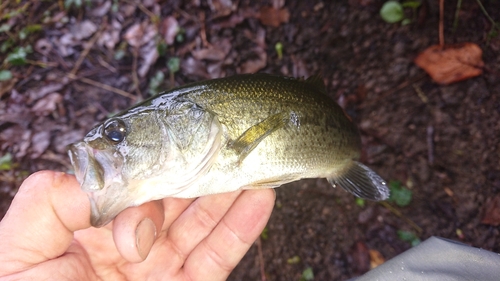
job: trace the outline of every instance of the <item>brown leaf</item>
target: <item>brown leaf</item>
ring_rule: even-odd
[[[499,226],[500,224],[500,194],[498,194],[494,197],[488,199],[484,207],[484,211],[483,216],[481,223],[494,226]]]
[[[216,17],[221,17],[226,16],[230,14],[236,9],[236,5],[230,0],[208,0],[209,8],[210,6],[211,11],[216,13]]]
[[[0,81],[0,98],[6,93],[10,91],[14,86],[17,83],[18,79],[16,78],[11,79],[6,81]]]
[[[175,39],[179,31],[179,24],[176,18],[172,16],[167,16],[161,23],[160,28],[160,32],[168,45],[172,45],[175,41]]]
[[[370,268],[370,261],[369,250],[367,246],[364,242],[360,241],[358,241],[351,249],[352,266],[356,273],[363,273],[369,270]]]
[[[263,68],[267,65],[267,54],[263,48],[257,47],[253,49],[259,58],[248,60],[242,63],[240,71],[240,73],[244,74],[247,73],[255,73]]]
[[[31,109],[37,116],[45,116],[51,113],[56,110],[58,103],[59,105],[62,101],[62,95],[58,93],[51,93],[40,99],[39,99]]]
[[[211,77],[210,76],[207,71],[205,64],[199,60],[197,60],[191,57],[188,57],[188,58],[181,61],[181,69],[183,73],[187,75],[196,77],[197,78],[208,79]]]
[[[290,14],[287,8],[279,9],[275,9],[274,7],[270,6],[265,6],[260,9],[260,12],[258,16],[258,17],[263,25],[278,27],[283,23],[287,23],[289,21],[290,15]]]
[[[150,42],[157,34],[156,26],[146,21],[142,23],[136,23],[129,27],[126,32],[124,36],[123,36],[127,43],[134,47],[139,47]]]
[[[465,43],[455,45],[442,47],[438,45],[431,46],[418,55],[414,61],[417,65],[425,70],[435,82],[445,85],[467,79],[482,74],[482,68],[485,64],[482,60],[482,51],[480,47],[473,43]]]
[[[208,49],[194,50],[193,49],[192,54],[195,59],[200,60],[206,59],[209,60],[215,61],[219,61],[224,59],[226,55],[223,50],[217,49],[219,48],[206,48]]]
[[[383,256],[379,251],[372,249],[369,250],[370,262],[370,268],[372,269],[384,263],[385,262],[385,258]]]
[[[41,131],[36,133],[32,136],[31,145],[31,158],[34,159],[38,158],[48,147],[50,144],[50,132],[46,131]]]

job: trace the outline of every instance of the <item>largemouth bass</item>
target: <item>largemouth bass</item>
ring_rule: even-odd
[[[125,208],[165,197],[190,198],[242,189],[271,188],[304,178],[326,178],[334,186],[338,185],[357,196],[371,200],[384,200],[390,195],[385,181],[369,168],[356,161],[360,158],[361,145],[360,136],[356,127],[340,106],[328,97],[321,78],[314,76],[306,80],[282,77],[265,74],[250,74],[199,82],[179,87],[153,97],[107,120],[93,128],[82,141],[70,146],[69,155],[79,182],[91,201],[91,225],[98,227],[106,224]]]

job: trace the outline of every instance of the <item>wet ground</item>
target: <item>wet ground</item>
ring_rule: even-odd
[[[255,245],[228,279],[233,280],[261,280],[261,262],[268,280],[300,280],[305,269],[311,268],[316,280],[343,280],[367,272],[377,253],[387,260],[412,246],[400,238],[398,231],[412,232],[422,240],[434,235],[448,238],[500,253],[499,219],[500,199],[500,97],[500,37],[488,38],[492,26],[475,1],[465,1],[458,15],[458,26],[453,33],[455,7],[445,3],[445,43],[474,42],[482,48],[485,67],[483,75],[447,86],[437,85],[412,62],[417,54],[429,46],[438,43],[438,5],[429,2],[414,15],[406,10],[407,16],[415,19],[410,25],[388,24],[381,20],[379,11],[383,1],[374,0],[257,2],[256,1],[203,1],[144,1],[140,3],[103,1],[65,10],[55,4],[35,3],[26,12],[33,16],[3,20],[13,26],[26,25],[49,18],[43,29],[21,43],[32,45],[34,50],[28,57],[32,62],[25,66],[10,66],[15,78],[0,83],[0,156],[11,153],[15,166],[0,172],[1,209],[4,214],[21,180],[30,173],[42,169],[71,170],[65,151],[66,145],[79,139],[97,122],[158,90],[192,81],[256,71],[299,77],[320,74],[324,79],[330,96],[339,102],[359,125],[364,145],[362,161],[389,181],[397,181],[412,191],[411,203],[404,207],[367,202],[361,207],[351,195],[340,189],[333,189],[324,179],[311,179],[289,184],[277,189],[277,202],[265,235],[260,241],[262,256]],[[500,21],[500,2],[482,0],[484,7],[494,20]],[[150,84],[159,71],[166,75],[157,86]],[[283,47],[283,56],[279,58],[275,48],[279,41]],[[171,76],[169,69],[174,70],[177,62],[180,68]],[[0,32],[0,42],[9,37]],[[41,10],[50,10],[49,15],[42,15]]]

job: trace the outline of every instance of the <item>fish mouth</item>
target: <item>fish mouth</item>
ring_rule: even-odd
[[[75,172],[76,177],[81,186],[81,188],[87,195],[89,199],[91,208],[91,215],[90,219],[92,227],[100,227],[106,225],[123,210],[128,207],[125,202],[124,197],[128,196],[126,185],[122,180],[121,171],[121,162],[108,151],[95,150],[85,142],[80,142],[69,146],[68,153]]]

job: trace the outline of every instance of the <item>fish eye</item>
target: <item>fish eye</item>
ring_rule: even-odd
[[[122,120],[116,119],[114,119],[105,124],[104,130],[104,134],[107,139],[113,144],[117,144],[123,141],[126,135],[126,127]]]

